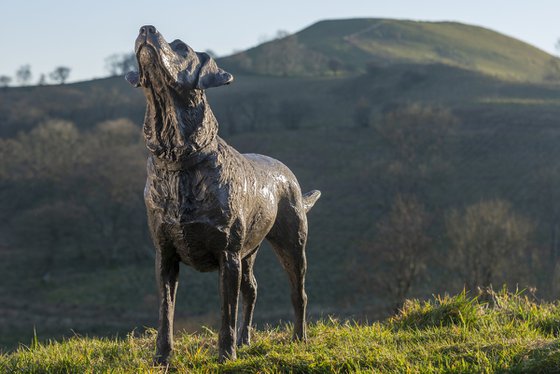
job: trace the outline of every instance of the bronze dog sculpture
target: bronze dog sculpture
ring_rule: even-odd
[[[257,290],[253,267],[258,248],[265,238],[269,241],[289,276],[292,302],[295,313],[294,339],[306,340],[306,310],[307,298],[304,287],[306,264],[305,248],[307,237],[307,214],[321,194],[315,190],[303,195],[295,177],[289,169],[277,160],[258,154],[240,154],[217,135],[218,124],[208,104],[204,89],[229,84],[234,76],[219,68],[208,54],[195,52],[179,39],[168,44],[154,26],[143,26],[134,45],[140,71],[127,74],[126,79],[136,87],[142,87],[147,101],[143,131],[149,154],[147,165],[147,181],[144,194],[150,232],[156,249],[156,275],[160,297],[160,319],[157,338],[156,363],[167,363],[173,344],[173,319],[180,261],[202,272],[219,270],[222,321],[219,336],[219,360],[236,359],[236,345],[250,344],[251,325]],[[237,307],[239,290],[243,298],[243,323],[236,343]]]

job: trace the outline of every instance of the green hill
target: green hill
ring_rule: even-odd
[[[560,347],[558,339],[560,311],[558,305],[535,303],[520,295],[501,294],[492,296],[490,303],[460,296],[440,298],[427,302],[409,301],[400,313],[384,322],[360,324],[351,321],[341,322],[331,319],[313,324],[309,329],[308,344],[291,342],[291,326],[257,331],[250,347],[241,348],[238,352],[238,360],[217,364],[217,333],[211,330],[198,334],[181,333],[175,338],[175,350],[169,367],[153,367],[151,363],[155,341],[155,330],[139,335],[132,333],[126,338],[117,339],[76,337],[60,342],[40,343],[34,339],[29,347],[23,346],[13,353],[0,355],[0,371],[5,372],[34,373],[237,373],[333,373],[366,372],[395,373],[411,372],[434,373],[448,372],[467,373],[555,373],[560,366]]]
[[[557,61],[553,56],[526,43],[485,28],[451,22],[426,22],[384,19],[349,19],[321,21],[295,34],[263,44],[243,52],[221,59],[223,65],[235,72],[247,72],[265,75],[288,76],[304,76],[333,75],[352,72],[364,72],[367,64],[384,65],[399,63],[433,64],[440,63],[463,68],[510,80],[523,81],[541,81],[556,72]]]

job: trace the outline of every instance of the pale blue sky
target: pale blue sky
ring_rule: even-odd
[[[154,24],[167,39],[180,38],[197,50],[210,49],[223,56],[256,45],[264,36],[272,37],[279,29],[295,32],[319,20],[326,19],[366,17],[379,18],[391,18],[438,21],[442,20],[457,21],[487,27],[525,41],[553,54],[555,42],[560,35],[560,0],[471,0],[467,1],[419,0],[392,0],[378,1],[355,0],[333,1],[305,0],[259,1],[255,0],[215,1],[137,0],[133,1],[81,0],[2,0],[0,7],[1,18],[0,27],[0,75],[14,76],[17,68],[24,64],[31,64],[34,82],[43,73],[51,72],[56,66],[65,65],[72,68],[71,81],[107,76],[103,60],[112,53],[131,51],[139,27],[144,24]]]

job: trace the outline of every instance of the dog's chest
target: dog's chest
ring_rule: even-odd
[[[201,222],[219,227],[226,225],[230,219],[230,214],[227,197],[229,188],[227,184],[220,183],[219,169],[199,169],[176,171],[157,170],[149,161],[148,166],[148,176],[144,194],[146,205],[148,210],[161,216],[163,223],[183,225]]]
[[[219,178],[206,170],[180,171],[172,172],[156,170],[149,163],[148,170],[148,177],[145,190],[145,202],[151,221],[156,227],[152,227],[152,234],[160,237],[163,242],[171,242],[182,261],[200,271],[212,271],[218,266],[215,250],[225,248],[228,240],[231,216],[227,201],[222,198],[227,195],[228,185],[220,185]]]

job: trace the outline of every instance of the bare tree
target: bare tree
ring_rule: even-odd
[[[4,75],[0,75],[0,87],[8,87],[10,84],[12,80],[12,78],[8,76]]]
[[[47,83],[45,74],[41,74],[37,84],[40,86],[46,85]]]
[[[291,34],[288,31],[279,29],[281,30],[277,30],[275,37],[275,39],[281,39],[289,36]]]
[[[413,197],[405,197],[397,194],[389,213],[376,225],[376,234],[374,242],[363,245],[360,250],[360,279],[362,283],[362,287],[366,292],[379,287],[383,288],[389,297],[391,307],[396,310],[401,306],[413,286],[424,270],[426,261],[429,255],[431,240],[427,232],[431,221],[422,204]]]
[[[457,118],[446,108],[414,104],[396,105],[385,109],[381,119],[375,128],[378,135],[383,139],[388,151],[386,161],[383,165],[383,179],[380,186],[387,191],[386,196],[394,196],[394,192],[419,196],[424,199],[429,180],[449,170],[450,163],[448,149],[449,140],[458,122]]]
[[[49,74],[50,79],[57,83],[64,84],[69,76],[70,74],[71,69],[68,67],[62,66],[58,66],[60,67],[55,68],[55,70]]]
[[[447,109],[441,107],[427,106],[416,104],[410,104],[386,110],[380,124],[377,128],[378,132],[389,144],[398,160],[409,165],[418,165],[442,156],[443,146],[451,131],[458,121],[456,117]]]
[[[327,63],[329,70],[331,70],[333,74],[333,75],[337,76],[342,67],[342,63],[339,59],[335,58],[330,58]]]
[[[123,75],[130,71],[134,70],[138,70],[137,64],[136,57],[134,53],[122,53],[118,54],[113,54],[109,56],[105,59],[105,69],[109,72],[111,76]]]
[[[514,212],[510,204],[503,200],[497,200],[483,201],[469,206],[462,212],[454,209],[446,218],[446,225],[447,235],[450,241],[450,258],[452,258],[452,266],[462,277],[467,288],[473,290],[477,287],[487,287],[497,280],[506,281],[506,274],[513,277],[520,269],[522,254],[529,244],[530,235],[533,229],[532,225],[528,219]]]
[[[27,85],[31,81],[32,75],[31,70],[31,66],[28,64],[24,65],[22,65],[16,72],[16,79],[20,85]]]

